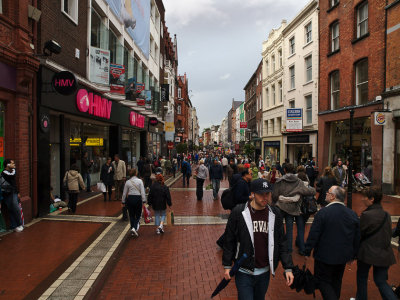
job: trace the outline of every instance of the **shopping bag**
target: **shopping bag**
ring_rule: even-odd
[[[144,203],[142,208],[143,210],[143,215],[145,223],[150,223],[152,220],[151,213],[150,211]]]
[[[6,225],[3,217],[1,213],[1,210],[0,212],[0,232],[5,232],[6,230]]]
[[[210,184],[206,186],[206,190],[210,190],[214,187],[212,187],[212,183],[210,183]]]
[[[57,211],[57,210],[52,203],[51,205],[50,203],[50,213],[55,212],[53,211]]]
[[[21,216],[21,221],[23,227],[24,225],[24,218],[22,206],[20,201],[19,203],[20,212]]]
[[[106,187],[104,183],[102,182],[98,182],[97,185],[97,189],[103,193],[107,192],[106,191]]]
[[[167,224],[170,225],[174,225],[174,214],[172,210],[171,211],[167,213]]]

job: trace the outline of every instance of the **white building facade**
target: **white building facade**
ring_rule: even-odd
[[[283,30],[283,45],[282,49],[284,58],[283,63],[283,106],[284,108],[282,121],[283,145],[282,151],[284,158],[288,158],[295,166],[302,164],[313,157],[316,157],[317,151],[318,121],[318,83],[319,69],[318,12],[318,1],[314,0],[309,3]],[[296,120],[301,127],[294,129],[288,122],[286,113],[289,108],[289,114],[291,109],[300,109],[302,113],[302,124]]]

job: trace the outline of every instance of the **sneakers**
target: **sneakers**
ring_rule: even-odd
[[[159,226],[158,229],[161,234],[163,234],[164,233],[163,226]]]
[[[131,230],[131,235],[137,237],[138,237],[138,233],[133,227]]]
[[[25,228],[21,225],[17,227],[13,230],[16,232],[22,232],[24,229]]]

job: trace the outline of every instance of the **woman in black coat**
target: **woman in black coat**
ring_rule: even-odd
[[[106,162],[102,167],[100,177],[100,179],[105,186],[106,187],[106,191],[104,193],[103,191],[104,201],[107,201],[107,193],[108,191],[109,197],[109,201],[111,201],[112,189],[112,188],[114,184],[114,168],[112,165],[111,161],[112,161],[111,157],[108,157]]]
[[[168,187],[164,183],[164,179],[162,174],[157,174],[156,179],[152,185],[151,185],[147,201],[149,205],[153,207],[155,218],[155,225],[158,226],[156,232],[158,234],[164,233],[164,229],[163,226],[165,221],[167,204],[170,208],[172,205],[170,192]]]
[[[337,185],[337,182],[335,177],[330,166],[329,168],[329,166],[324,169],[324,173],[317,183],[317,192],[319,192],[319,196],[317,201],[321,206],[325,206],[327,205],[326,198],[326,194],[333,185]]]

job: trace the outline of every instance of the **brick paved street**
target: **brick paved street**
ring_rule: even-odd
[[[172,199],[176,222],[175,226],[166,226],[164,235],[156,235],[154,225],[141,226],[139,238],[135,239],[128,234],[127,222],[121,222],[119,218],[121,207],[119,202],[104,202],[101,195],[83,195],[75,215],[56,212],[31,224],[21,233],[9,233],[1,236],[0,263],[0,299],[163,299],[208,299],[223,275],[221,260],[222,250],[214,243],[223,232],[226,213],[219,202],[212,199],[212,191],[204,191],[203,201],[197,201],[195,194],[195,181],[190,179],[190,189],[183,189],[181,179],[171,186]],[[271,279],[267,299],[314,299],[302,293],[298,294],[284,285],[282,270],[279,266],[275,278]],[[356,264],[346,269],[343,284],[342,299],[348,299],[355,296]],[[383,205],[392,214],[400,215],[399,199],[392,197],[385,197]],[[236,299],[236,289],[233,281],[216,299]],[[400,264],[390,268],[389,283],[400,283]],[[380,299],[379,293],[373,282],[371,272],[369,284],[369,299]],[[359,194],[354,194],[353,201],[355,212],[360,213],[363,209]],[[294,264],[302,265],[304,259],[300,256],[294,253]],[[221,185],[220,195],[227,185],[225,180]],[[313,269],[313,259],[308,262],[308,268]],[[318,291],[315,299],[322,299]],[[307,224],[306,235],[311,226]]]

